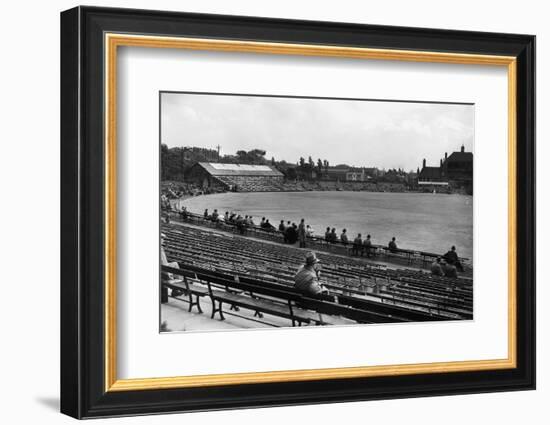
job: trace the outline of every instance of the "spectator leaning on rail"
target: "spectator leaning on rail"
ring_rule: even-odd
[[[325,240],[326,242],[330,242],[330,236],[331,238],[330,234],[331,233],[330,231],[330,227],[327,227],[325,234]]]
[[[340,239],[343,245],[346,246],[348,243],[348,237],[346,231],[348,230],[344,229],[343,230],[341,234]]]
[[[439,257],[437,257],[435,261],[431,264],[431,274],[435,276],[443,276],[443,270],[441,264],[441,258]]]
[[[357,255],[362,251],[362,239],[361,234],[358,234],[356,238],[354,239],[353,244],[352,250],[352,254]]]
[[[332,243],[336,243],[338,239],[336,232],[336,228],[332,228],[332,229],[329,235],[329,241]]]
[[[290,244],[295,244],[298,238],[298,231],[297,227],[295,223],[292,223],[292,225],[288,226],[286,231],[287,241]]]
[[[396,238],[394,237],[392,237],[392,240],[388,243],[388,247],[391,253],[397,252],[398,248],[396,242]]]
[[[283,235],[284,243],[287,243],[286,228],[285,223],[284,225],[284,220],[281,220],[281,221],[278,227],[279,232]]]
[[[309,252],[306,256],[305,263],[297,272],[294,279],[294,287],[299,290],[305,295],[310,296],[319,296],[322,294],[328,294],[328,290],[320,283],[320,272],[319,261],[314,252]]]
[[[298,233],[299,247],[301,248],[305,248],[306,246],[306,235],[305,220],[302,218],[298,227]]]
[[[456,252],[456,247],[452,246],[450,250],[446,253],[443,256],[443,257],[447,263],[452,265],[456,267],[456,269],[460,271],[464,271],[462,264],[461,264],[457,253]]]
[[[372,251],[371,253],[372,247],[371,236],[369,233],[366,238],[363,242],[363,249],[368,259],[369,258],[370,258]]]

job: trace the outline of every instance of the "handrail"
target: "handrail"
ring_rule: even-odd
[[[433,258],[443,257],[443,254],[439,254],[425,251],[400,248],[391,249],[387,246],[376,244],[372,244],[370,247],[374,253],[378,250],[388,251],[391,253],[399,253],[411,255],[416,255]],[[315,243],[328,246],[333,245],[353,248],[355,242],[351,241],[345,243],[340,240],[328,241],[324,238],[320,236],[310,236],[306,235],[307,239]],[[227,222],[224,220],[215,221],[210,218],[206,218],[200,214],[190,212],[186,212],[187,217],[204,222],[216,223],[234,228],[238,228],[238,224],[233,222]],[[283,237],[283,232],[274,227],[271,229],[267,229],[263,228],[258,225],[244,225],[244,230],[251,230],[269,235],[278,235]],[[180,211],[169,210],[168,213],[182,215],[184,214]],[[464,262],[470,261],[468,257],[459,257],[459,261]],[[363,244],[362,249],[366,247]]]

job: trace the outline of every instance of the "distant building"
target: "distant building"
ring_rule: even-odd
[[[330,167],[324,171],[324,178],[327,180],[346,181],[350,182],[354,181],[361,182],[366,182],[377,176],[378,176],[378,168],[354,167]]]
[[[349,167],[330,167],[324,170],[324,179],[328,180],[337,181],[346,181],[347,179],[347,175],[349,171]]]
[[[447,159],[447,155],[445,152],[445,159],[442,163],[441,168],[443,177],[447,179],[452,184],[466,187],[467,186],[471,186],[473,181],[473,152],[465,152],[463,145],[460,152],[453,152]]]
[[[268,165],[228,164],[221,163],[199,162],[192,166],[186,176],[186,181],[196,184],[203,188],[218,188],[239,191],[266,191],[278,189],[282,183],[284,177],[282,173],[273,167]]]
[[[424,158],[423,165],[418,175],[418,184],[420,187],[433,186],[449,186],[456,188],[464,189],[467,193],[471,193],[473,184],[473,152],[465,152],[464,146],[462,146],[460,152],[454,152],[448,157],[446,152],[444,159],[441,159],[439,167],[427,166]]]

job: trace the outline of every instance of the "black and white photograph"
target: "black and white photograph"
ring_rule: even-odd
[[[160,264],[160,332],[202,331],[305,326],[340,326],[410,322],[473,320],[473,210],[474,104],[210,93],[160,92]]]

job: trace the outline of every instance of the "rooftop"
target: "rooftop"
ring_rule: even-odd
[[[214,176],[234,176],[238,175],[243,176],[283,176],[282,173],[273,167],[266,165],[238,164],[212,163],[208,162],[199,162],[198,165],[205,169],[210,174]]]

